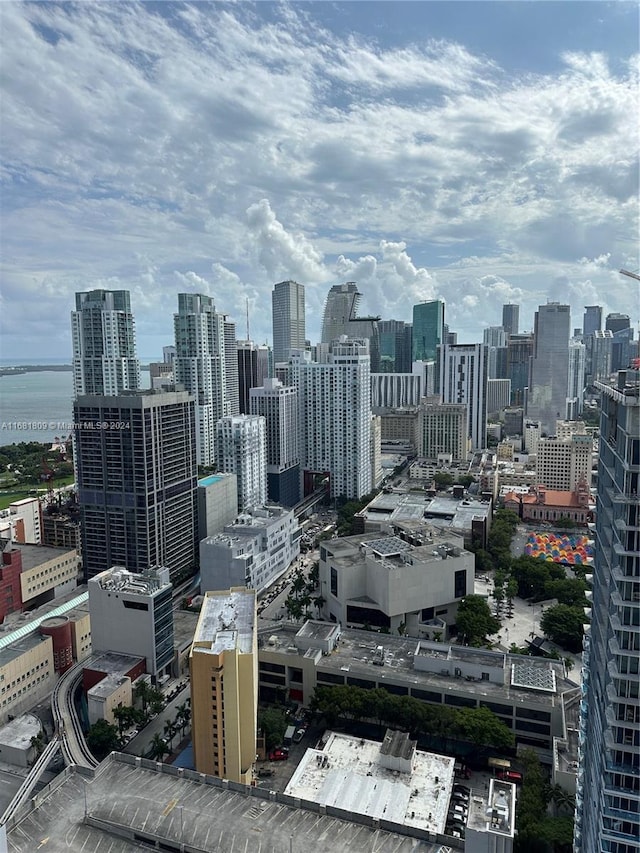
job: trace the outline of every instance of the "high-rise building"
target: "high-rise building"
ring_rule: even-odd
[[[507,343],[508,339],[507,334],[502,327],[493,326],[484,329],[483,336],[483,341],[488,349],[488,379],[507,379]]]
[[[174,315],[174,326],[176,342],[174,369],[175,380],[183,386],[195,398],[197,454],[198,465],[212,465],[215,461],[215,425],[220,418],[239,414],[238,359],[235,335],[235,325],[224,315],[216,312],[213,299],[205,295],[185,293],[178,295],[178,313]]]
[[[579,738],[580,759],[576,795],[574,850],[578,853],[637,853],[640,849],[640,681],[638,675],[640,652],[640,513],[638,509],[640,446],[640,373],[620,370],[616,382],[595,384],[601,395],[601,412],[594,565],[588,625],[584,642],[581,714]]]
[[[300,500],[300,461],[298,393],[294,386],[285,386],[276,379],[266,379],[262,387],[252,388],[250,392],[250,414],[265,418],[266,442],[267,495],[269,500],[287,507],[295,506]]]
[[[598,380],[603,381],[607,380],[612,372],[613,333],[609,330],[603,331],[599,330],[594,332],[585,339],[586,347],[587,379],[587,384],[592,385]]]
[[[439,348],[444,342],[444,321],[445,303],[440,300],[434,300],[413,305],[412,352],[412,362],[419,361],[435,361],[438,357]]]
[[[189,656],[194,763],[196,771],[247,785],[251,784],[256,753],[258,684],[258,660],[256,618],[256,591],[237,587],[227,591],[207,592],[204,597]]]
[[[369,355],[372,372],[379,372],[380,355],[379,334],[378,325],[380,318],[376,316],[357,317],[357,312],[359,303],[362,295],[358,290],[355,282],[348,282],[344,284],[332,286],[327,296],[324,309],[321,342],[330,345],[333,341],[345,336],[351,339],[366,339],[369,344]]]
[[[409,373],[411,369],[411,357],[412,325],[402,321],[392,320],[378,322],[380,346],[380,373]]]
[[[570,306],[554,302],[539,306],[535,315],[533,350],[530,362],[527,403],[526,410],[527,418],[540,421],[543,433],[552,434],[556,420],[565,417],[567,401],[569,354]]]
[[[602,329],[602,306],[596,305],[586,306],[583,317],[583,335],[586,337]]]
[[[495,379],[489,378],[487,381],[487,412],[490,414],[500,413],[509,406],[511,395],[511,384],[509,379]]]
[[[467,409],[467,422],[468,436],[471,440],[473,449],[483,449],[486,445],[487,413],[487,347],[483,344],[477,343],[468,345],[460,344],[452,346],[446,345],[442,347],[440,382],[441,395],[444,403],[464,404]]]
[[[512,405],[521,406],[525,404],[525,390],[528,386],[529,363],[533,350],[533,334],[517,334],[513,333],[509,338],[507,346],[507,376],[511,381]]]
[[[236,341],[237,347],[238,369],[239,407],[239,414],[250,414],[249,401],[249,393],[251,388],[258,387],[258,349],[255,343],[249,340],[240,340]]]
[[[509,336],[516,335],[519,333],[519,305],[517,304],[510,303],[502,305],[502,327]]]
[[[136,356],[134,320],[130,304],[130,295],[128,291],[94,290],[75,294],[76,310],[71,313],[74,394],[116,395],[129,390],[137,390],[140,386],[140,366]]]
[[[422,375],[417,373],[371,373],[371,407],[380,414],[380,410],[408,408],[416,407],[424,395]]]
[[[590,435],[582,434],[575,434],[567,438],[542,438],[538,441],[536,467],[538,485],[543,485],[552,490],[568,491],[572,492],[576,490],[581,479],[590,485],[592,463],[593,441]]]
[[[235,474],[237,478],[238,500],[239,511],[252,507],[264,505],[267,501],[266,474],[266,423],[263,417],[251,415],[237,415],[220,419],[217,423],[217,464],[220,471]]]
[[[442,404],[438,398],[425,398],[419,407],[417,432],[418,438],[417,454],[428,459],[436,460],[441,453],[452,457],[452,461],[462,461],[466,459],[469,448],[469,443],[467,423],[467,408],[465,404]]]
[[[331,343],[325,362],[310,362],[301,356],[292,361],[293,384],[298,388],[300,412],[301,448],[305,495],[313,490],[316,479],[329,476],[331,498],[358,499],[371,491],[371,393],[369,352],[367,340],[351,340],[344,338]]]
[[[608,330],[615,334],[615,333],[630,328],[630,318],[628,314],[615,313],[611,313],[606,316],[605,323],[605,330]]]
[[[273,357],[274,363],[281,363],[288,362],[291,349],[303,349],[305,345],[305,291],[304,286],[294,281],[288,280],[275,284],[272,295],[273,347]]]
[[[575,400],[576,408],[578,414],[582,413],[584,400],[586,359],[586,349],[584,343],[580,340],[574,337],[569,342],[568,386],[567,395],[568,400]]]
[[[152,567],[140,574],[131,573],[123,567],[116,566],[91,578],[88,583],[92,652],[99,653],[111,652],[145,658],[145,671],[156,678],[169,673],[174,654],[174,645],[172,587],[167,569]]]
[[[194,401],[187,392],[159,392],[148,391],[117,396],[82,395],[74,403],[76,480],[82,525],[82,549],[84,576],[88,579],[114,566],[123,566],[135,573],[141,573],[153,566],[167,566],[172,580],[193,570],[195,564],[197,475]]]

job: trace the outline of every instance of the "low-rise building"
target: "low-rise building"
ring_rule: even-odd
[[[260,696],[263,701],[272,701],[294,689],[297,700],[306,705],[310,702],[316,686],[349,685],[371,689],[382,688],[393,694],[409,696],[428,703],[460,708],[488,708],[514,732],[517,748],[533,748],[547,764],[552,762],[554,738],[566,738],[565,703],[575,696],[576,685],[568,679],[563,662],[517,655],[366,631],[342,628],[339,641],[329,653],[309,647],[308,634],[302,634],[293,626],[281,624],[261,636],[258,655]]]
[[[40,500],[36,497],[29,497],[12,502],[8,507],[12,526],[12,538],[17,543],[40,544],[42,540],[42,513]]]
[[[435,618],[441,620],[436,629],[442,637],[443,627],[454,623],[459,602],[465,595],[473,593],[475,556],[464,550],[461,539],[431,529],[422,537],[380,536],[374,533],[325,541],[321,544],[319,573],[325,618],[341,624],[369,625],[415,636],[433,636]]]
[[[574,491],[564,491],[548,489],[544,486],[531,487],[527,494],[519,494],[515,492],[509,492],[504,495],[504,507],[518,513],[523,520],[552,522],[562,519],[568,519],[580,525],[585,525],[592,520],[592,510],[590,492],[586,480],[582,479]]]
[[[0,728],[0,761],[6,763],[27,768],[31,764],[36,754],[32,740],[42,734],[42,722],[36,715],[27,713],[16,718]]]
[[[18,546],[21,554],[22,571],[20,575],[21,596],[24,609],[31,609],[73,591],[78,586],[79,557],[75,549],[54,548],[50,546],[25,544]]]
[[[115,672],[107,675],[100,681],[88,690],[87,697],[89,724],[93,725],[99,720],[104,720],[110,724],[117,724],[114,714],[114,709],[121,706],[132,706],[132,682],[130,677],[120,672]]]
[[[240,586],[247,586],[259,591],[265,588],[284,572],[300,554],[300,527],[294,511],[273,505],[250,508],[238,516],[234,522],[225,526],[222,533],[203,539],[200,544],[201,592]]]
[[[141,574],[132,573],[121,567],[114,567],[90,579],[88,584],[93,653],[112,652],[145,658],[145,671],[155,679],[169,673],[174,654],[172,605],[172,585],[169,579],[169,569],[156,567]]]

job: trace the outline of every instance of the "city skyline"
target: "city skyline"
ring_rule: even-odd
[[[292,278],[305,287],[308,339],[319,340],[323,301],[331,285],[355,279],[363,296],[360,314],[407,321],[413,304],[441,297],[447,304],[447,323],[463,343],[480,340],[484,327],[499,324],[502,304],[521,305],[520,330],[530,330],[535,309],[552,297],[570,305],[576,326],[586,304],[602,304],[604,313],[629,313],[636,324],[637,286],[617,273],[618,267],[637,268],[637,129],[633,120],[637,83],[631,68],[637,45],[637,6],[594,2],[553,4],[465,4],[415,3],[81,5],[72,16],[60,4],[2,4],[3,52],[2,146],[6,177],[3,192],[2,357],[65,357],[72,349],[66,317],[73,292],[100,288],[129,290],[138,325],[138,350],[145,358],[171,340],[167,325],[178,291],[203,292],[242,329],[248,301],[252,340],[271,340],[269,301],[274,282]]]

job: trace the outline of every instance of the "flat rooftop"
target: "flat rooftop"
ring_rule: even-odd
[[[54,547],[43,545],[15,543],[16,547],[21,553],[23,571],[27,571],[32,569],[47,562],[65,557],[77,558],[77,553],[74,549]]]
[[[198,480],[197,483],[199,487],[207,487],[219,482],[223,479],[222,476],[218,475],[212,474]]]
[[[439,853],[441,844],[419,843],[416,838],[382,830],[289,805],[269,792],[237,786],[238,790],[194,780],[188,770],[178,777],[175,768],[137,759],[132,756],[111,755],[99,767],[91,781],[67,769],[64,781],[48,795],[36,798],[37,807],[8,832],[8,848],[11,853],[34,853],[47,838],[46,853],[69,853],[69,849],[115,853],[137,853],[142,845],[110,833],[109,826],[125,827],[127,831],[151,833],[171,845],[168,849],[179,849],[181,841],[195,849],[211,851],[248,851],[252,853],[282,853],[308,851],[315,853],[370,853],[375,850],[387,853],[414,853],[419,845],[421,853]],[[84,823],[85,795],[88,818],[104,820],[103,829]]]
[[[435,833],[444,833],[449,801],[452,792],[455,758],[415,750],[411,773],[387,769],[378,762],[383,743],[328,731],[323,750],[308,749],[285,790],[286,794],[377,818],[420,828]]]
[[[488,680],[474,681],[472,687],[464,680],[414,668],[414,657],[418,643],[417,639],[343,628],[340,641],[331,654],[323,657],[317,670],[331,672],[337,675],[357,677],[381,683],[388,679],[391,683],[399,681],[411,688],[438,690],[443,694],[452,691],[470,693],[480,701],[499,701],[507,699],[515,704],[519,701],[534,701],[538,704],[548,704],[552,707],[561,702],[561,694],[569,690],[575,690],[575,684],[565,677],[562,661],[541,661],[545,668],[551,667],[555,674],[556,691],[552,692],[525,686],[519,687],[510,686],[510,676],[505,683],[496,683]],[[290,651],[295,645],[295,628],[274,624],[268,631],[268,644],[265,636],[263,648],[270,653],[279,652],[285,655],[304,654]],[[381,667],[373,663],[376,647],[380,645],[384,647],[385,665]],[[476,650],[453,646],[454,652],[463,655]],[[505,654],[504,659],[507,664],[522,658]],[[447,646],[443,643],[443,652],[448,656]]]
[[[476,831],[484,831],[510,837],[514,837],[515,817],[515,784],[491,779],[487,798],[474,796],[470,800],[467,827]]]
[[[17,717],[0,728],[0,745],[26,750],[30,748],[31,744],[31,738],[37,735],[42,730],[42,724],[39,718],[32,714],[27,713]]]
[[[248,653],[253,649],[253,637],[256,615],[256,595],[254,590],[237,590],[226,593],[205,593],[194,637],[193,652],[203,652],[217,654],[225,650],[237,648],[239,652]]]
[[[307,620],[296,634],[299,637],[312,640],[315,639],[325,641],[330,639],[336,635],[341,629],[337,624],[313,620]]]
[[[100,672],[104,672],[107,676],[112,675],[121,675],[129,671],[145,658],[112,652],[103,652],[105,653],[92,654],[87,658],[82,661],[83,669]]]

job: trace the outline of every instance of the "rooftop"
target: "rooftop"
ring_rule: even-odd
[[[90,580],[89,584],[96,584],[102,589],[143,596],[151,596],[155,593],[171,586],[168,576],[168,571],[163,571],[167,579],[163,581],[157,568],[144,573],[135,573],[128,571],[125,567],[115,566],[100,573]]]
[[[141,661],[144,661],[144,658],[112,652],[105,652],[98,654],[93,654],[82,661],[83,668],[89,670],[106,673],[108,675],[121,675],[129,671]]]
[[[467,824],[468,828],[477,831],[488,831],[502,835],[513,837],[515,824],[515,785],[492,778],[489,783],[489,791],[487,801],[482,797],[472,797],[470,804]]]
[[[88,691],[88,695],[95,697],[101,697],[106,698],[110,696],[116,689],[130,679],[118,672],[112,672],[95,685]]]
[[[0,628],[0,650],[15,643],[19,639],[30,634],[38,628],[42,621],[51,617],[62,615],[72,618],[83,613],[88,613],[88,593],[85,587],[78,587],[73,591],[42,605],[34,610],[19,614],[12,614],[6,617],[4,622]]]
[[[24,572],[32,569],[47,562],[65,557],[70,558],[76,558],[77,556],[75,549],[61,548],[43,545],[15,543],[15,545],[21,553],[22,567]]]
[[[224,478],[220,475],[212,474],[198,480],[198,486],[205,488],[214,484],[221,481]]]
[[[226,592],[207,592],[204,596],[201,610],[194,637],[193,652],[204,652],[218,654],[225,650],[234,649],[246,654],[252,650],[256,613],[256,591],[237,588]]]
[[[391,770],[379,763],[382,743],[328,731],[323,750],[308,749],[285,790],[286,794],[380,819],[384,819],[438,833],[443,833],[453,784],[455,758],[416,750],[410,773]]]
[[[325,641],[330,639],[340,632],[340,627],[336,624],[326,622],[311,620],[307,620],[297,633],[298,637]]]
[[[21,749],[28,749],[31,745],[31,738],[37,735],[42,729],[42,724],[39,718],[33,714],[27,714],[17,717],[0,728],[0,745]]]
[[[492,511],[489,503],[468,498],[461,499],[439,495],[434,499],[421,492],[389,493],[383,492],[375,497],[359,515],[372,522],[380,521],[399,522],[426,519],[435,527],[450,526],[456,528],[470,528],[472,519],[478,516],[485,517]]]
[[[135,853],[140,850],[142,837],[158,838],[177,850],[182,842],[191,849],[259,852],[310,851],[314,853],[369,853],[373,850],[414,853],[419,844],[421,853],[438,853],[441,844],[419,843],[416,838],[342,819],[333,815],[295,807],[289,799],[260,788],[250,788],[209,778],[206,785],[198,774],[134,757],[112,754],[99,766],[93,779],[88,781],[78,773],[66,769],[60,785],[43,797],[35,796],[36,808],[28,813],[17,827],[8,829],[8,845],[12,853],[33,853],[47,837],[46,853],[68,853],[70,842],[75,850],[96,851],[104,849],[114,853]],[[84,819],[85,797],[88,820],[99,819],[103,824],[98,828]],[[113,832],[117,827],[131,833],[131,840]],[[141,839],[133,841],[134,831]]]

